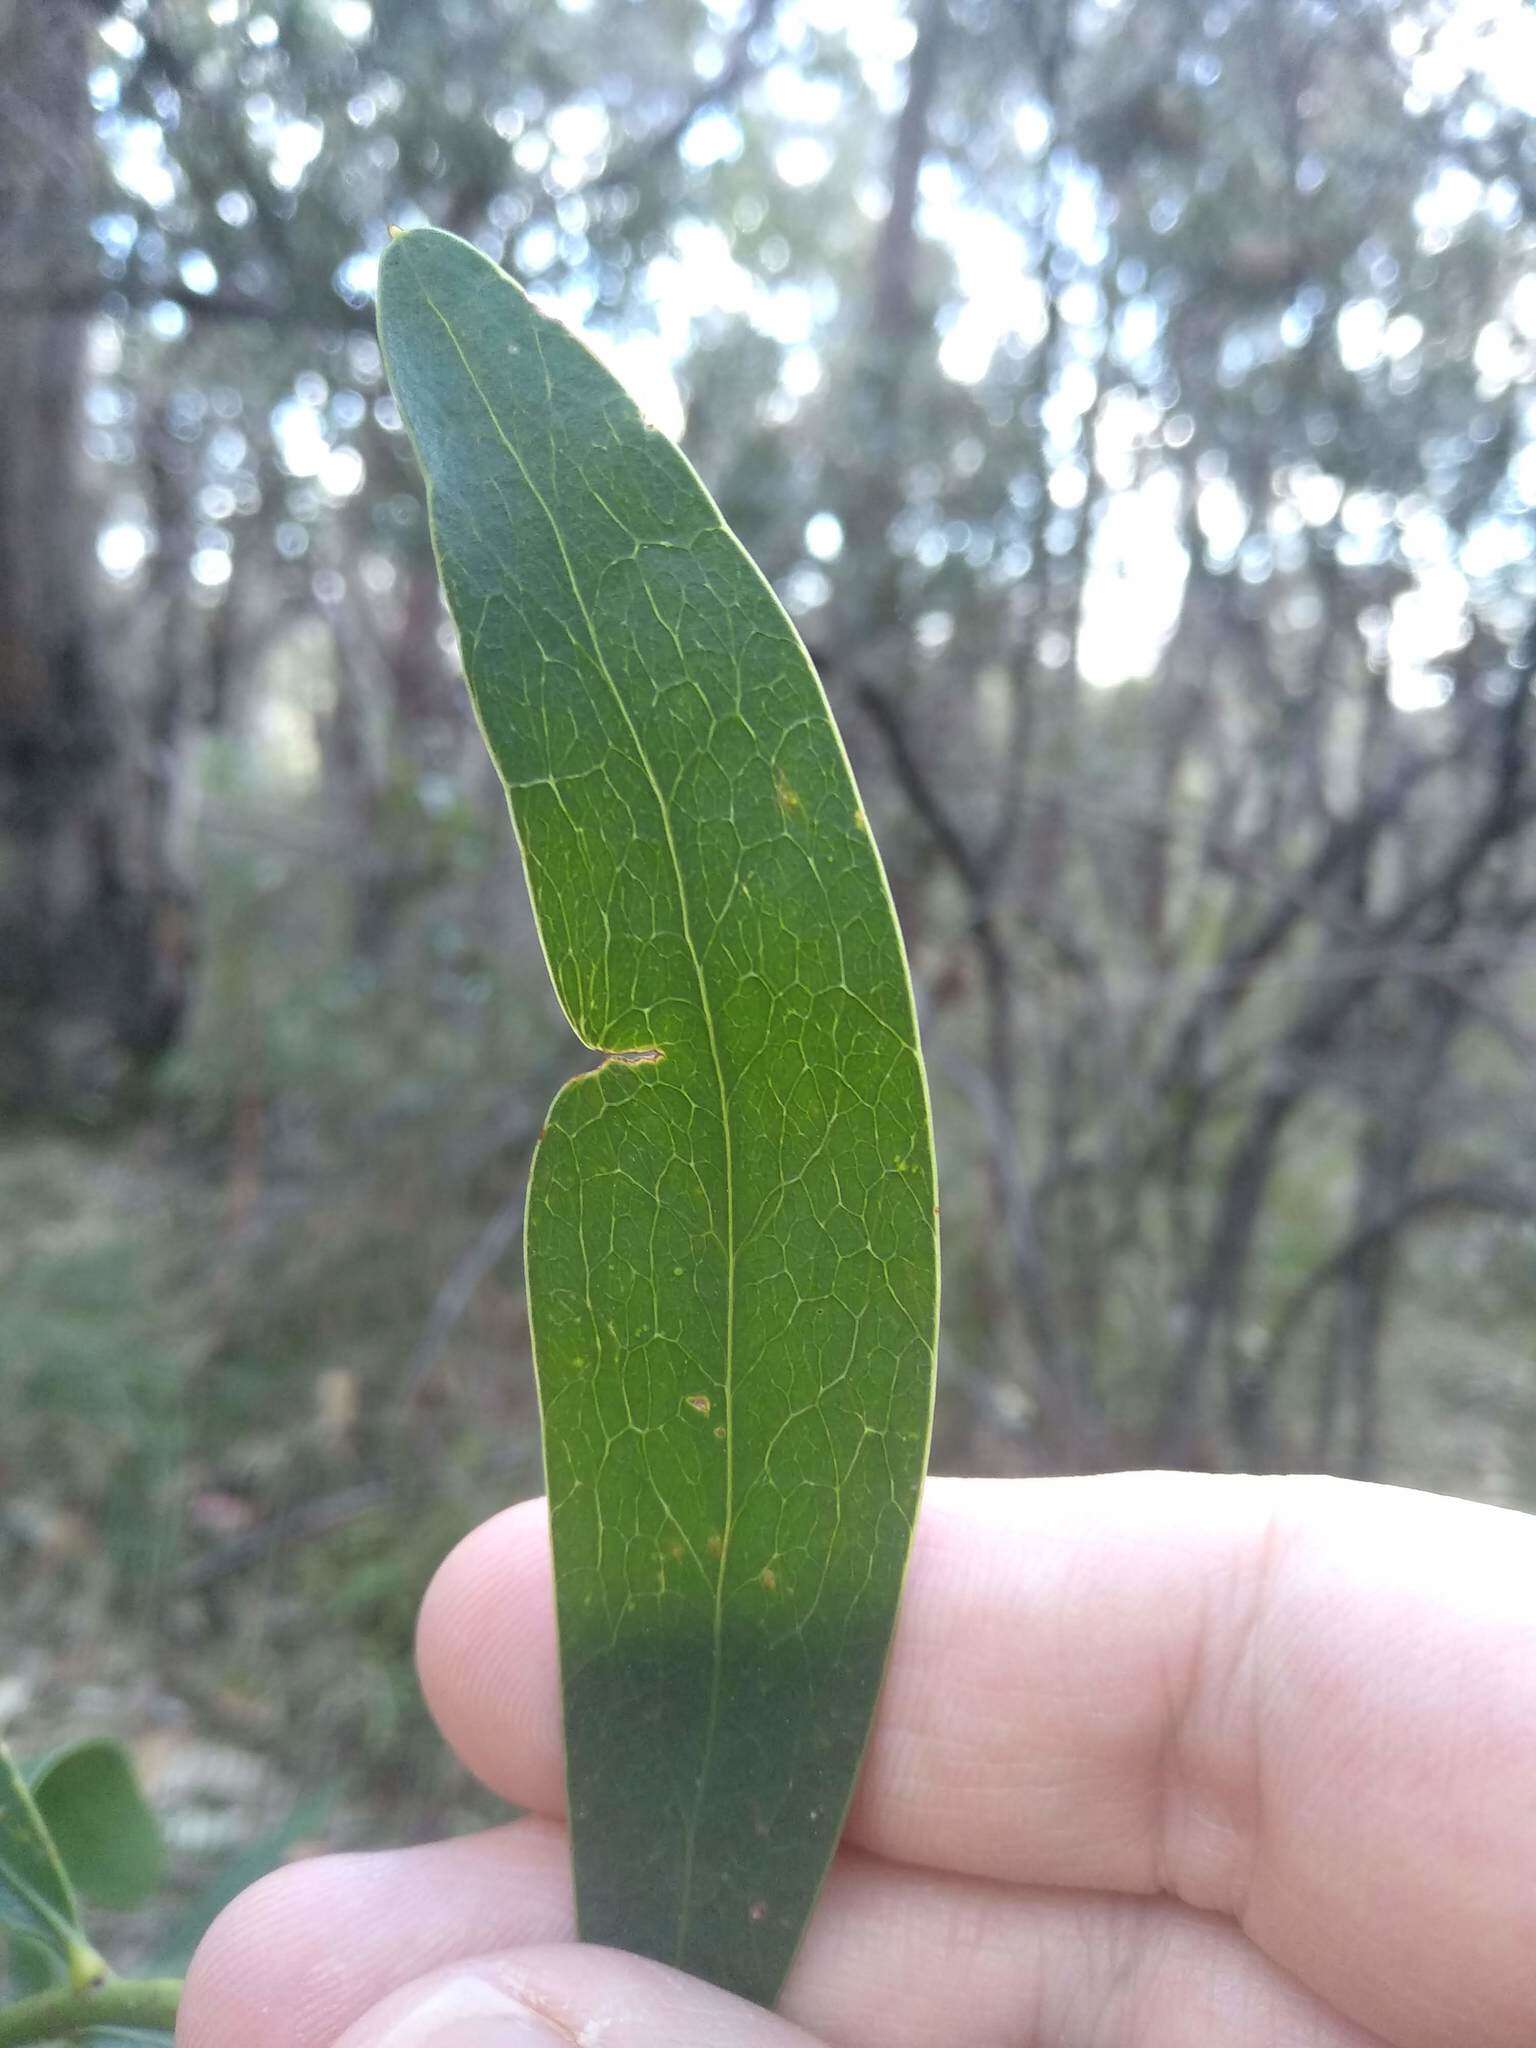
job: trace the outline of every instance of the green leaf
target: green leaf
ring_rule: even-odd
[[[936,1204],[929,1114],[906,967],[885,881],[820,684],[787,618],[678,451],[650,427],[599,362],[475,249],[427,229],[395,238],[381,265],[378,320],[390,378],[427,478],[435,544],[477,714],[509,796],[550,972],[571,1025],[605,1059],[558,1094],[531,1171],[526,1256],[552,1518],[578,1910],[582,1935],[659,1956],[766,2003],[775,1996],[835,1846],[874,1709],[930,1435],[937,1284]]]
[[[166,1857],[159,1826],[139,1787],[131,1759],[120,1744],[104,1737],[83,1740],[47,1757],[31,1774],[32,1793],[74,1888],[92,1904],[119,1909],[133,1908],[152,1894],[164,1880]]]
[[[68,1957],[81,1943],[78,1910],[69,1878],[32,1791],[7,1746],[0,1742],[0,1926],[41,1941],[61,1957]]]
[[[5,1937],[6,1943],[10,1995],[14,1999],[26,1998],[69,1982],[69,1966],[58,1948],[40,1937],[11,1928]]]

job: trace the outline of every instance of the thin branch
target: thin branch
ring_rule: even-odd
[[[582,197],[636,180],[653,161],[672,153],[701,114],[734,96],[758,67],[751,47],[759,35],[770,26],[779,0],[753,0],[748,15],[738,30],[721,71],[698,88],[671,119],[641,139],[615,163],[602,169],[580,189]]]
[[[218,322],[254,321],[286,329],[373,331],[372,305],[354,306],[339,297],[310,309],[301,304],[255,299],[233,291],[195,292],[179,282],[121,282],[104,279],[58,287],[36,286],[0,289],[0,308],[13,312],[94,317],[112,314],[115,300],[133,310],[145,310],[167,301],[200,318]]]
[[[256,1564],[285,1545],[321,1538],[398,1499],[406,1491],[402,1479],[378,1477],[276,1511],[263,1523],[183,1563],[172,1575],[170,1583],[176,1591],[196,1592]],[[501,1446],[486,1462],[494,1472],[517,1475],[535,1461],[535,1450],[531,1439]]]
[[[280,1510],[260,1525],[182,1564],[173,1574],[172,1583],[178,1591],[197,1591],[258,1561],[282,1545],[327,1534],[388,1503],[397,1489],[389,1479],[374,1479]]]
[[[447,1341],[469,1309],[481,1285],[512,1246],[520,1230],[524,1212],[524,1195],[520,1189],[515,1197],[496,1210],[454,1266],[435,1299],[400,1389],[399,1400],[404,1405],[410,1405],[423,1390]]]
[[[96,1986],[80,1989],[68,1985],[30,1997],[0,2010],[0,2048],[26,2048],[26,2044],[72,2040],[97,2028],[145,2029],[167,2033],[174,2028],[183,1986],[180,1979],[134,1980],[113,1977]]]
[[[973,898],[981,899],[986,893],[986,875],[981,861],[940,797],[936,785],[921,765],[906,722],[889,691],[867,677],[858,678],[855,687],[857,699],[883,737],[899,784],[939,850]]]
[[[1363,1255],[1392,1238],[1412,1223],[1449,1212],[1463,1211],[1525,1220],[1536,1215],[1536,1190],[1501,1181],[1468,1179],[1426,1186],[1409,1192],[1393,1209],[1356,1231],[1315,1267],[1293,1291],[1280,1310],[1253,1373],[1257,1380],[1273,1385],[1307,1317],[1319,1298],[1357,1263]]]

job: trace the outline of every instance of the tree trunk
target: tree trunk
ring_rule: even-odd
[[[78,313],[12,310],[0,327],[0,801],[0,1100],[42,1106],[113,1092],[129,1067],[161,1051],[174,1035],[182,1008],[187,953],[185,908],[165,875],[139,798],[146,780],[129,754],[122,712],[107,682],[95,628],[91,523],[81,485],[80,402],[86,368],[86,322]],[[86,88],[93,25],[80,0],[0,0],[0,263],[18,288],[56,282],[60,271],[88,269],[93,140]]]

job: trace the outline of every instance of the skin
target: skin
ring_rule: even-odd
[[[928,1489],[887,1683],[845,1843],[775,2016],[651,1963],[572,1943],[549,1558],[541,1502],[510,1510],[479,1529],[445,1562],[425,1600],[418,1643],[422,1685],[445,1736],[472,1772],[534,1816],[482,1836],[412,1850],[314,1859],[268,1877],[219,1918],[193,1962],[177,2039],[186,2048],[457,2048],[818,2048],[1368,2048],[1528,2048],[1536,2022],[1536,1518],[1424,1495],[1339,1482],[1147,1475],[1039,1482],[933,1481]]]

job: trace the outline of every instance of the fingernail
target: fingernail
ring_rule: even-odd
[[[366,2048],[571,2048],[572,2034],[529,2009],[503,1988],[483,1977],[466,1976],[439,1982],[407,2005],[394,2007],[381,2031],[366,2038]]]

